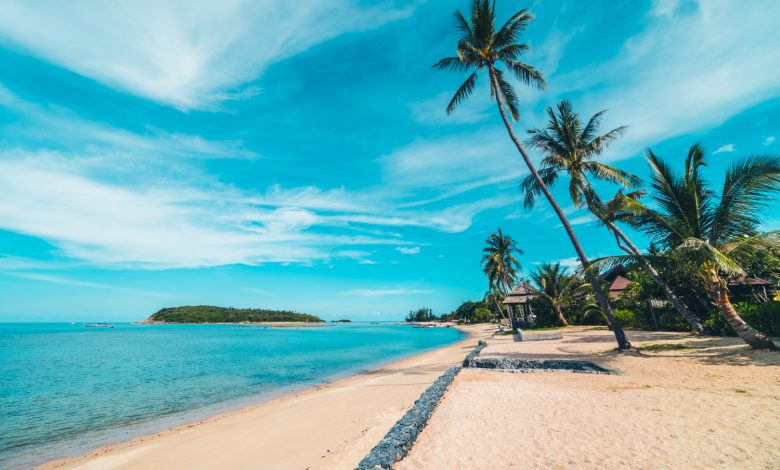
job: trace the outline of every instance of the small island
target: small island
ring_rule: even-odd
[[[142,323],[263,323],[324,323],[322,319],[313,315],[288,311],[264,309],[240,309],[236,308],[201,305],[202,306],[184,306],[164,308],[153,314]]]

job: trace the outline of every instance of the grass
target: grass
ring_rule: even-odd
[[[696,349],[700,349],[700,347],[676,343],[658,343],[644,346],[639,346],[638,349],[642,351],[654,352],[675,351],[691,350]]]

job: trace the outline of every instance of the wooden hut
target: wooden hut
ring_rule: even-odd
[[[513,289],[503,302],[508,308],[512,317],[516,321],[513,327],[526,328],[533,325],[536,317],[529,302],[536,297],[538,290],[526,281],[522,281]]]
[[[615,299],[619,297],[623,292],[631,283],[631,281],[624,277],[618,274],[614,279],[610,285],[609,290],[609,295],[611,299]]]

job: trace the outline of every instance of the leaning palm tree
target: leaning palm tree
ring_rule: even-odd
[[[447,107],[448,114],[473,93],[480,71],[486,71],[489,79],[491,96],[495,99],[499,113],[510,137],[533,176],[539,184],[542,192],[559,218],[583,266],[588,267],[590,263],[561,207],[553,197],[514,131],[510,119],[520,120],[519,98],[500,66],[502,64],[522,83],[542,89],[547,86],[542,73],[532,66],[519,60],[530,47],[519,41],[520,33],[525,30],[532,16],[526,9],[518,11],[500,28],[496,29],[494,12],[495,0],[472,0],[470,20],[466,19],[460,11],[455,12],[456,27],[460,36],[456,49],[456,56],[442,59],[434,66],[440,69],[471,73],[455,93]],[[601,308],[610,321],[620,349],[627,349],[631,346],[613,313],[606,296],[599,287],[599,277],[589,273],[588,277]]]
[[[550,188],[563,173],[568,176],[570,197],[574,205],[579,208],[586,206],[607,228],[614,236],[618,246],[630,256],[635,258],[652,279],[661,289],[667,299],[697,333],[702,334],[705,330],[698,320],[673,293],[659,273],[641,251],[617,225],[592,186],[590,179],[606,181],[620,185],[625,188],[635,187],[639,181],[634,175],[596,160],[609,144],[624,133],[625,125],[599,135],[600,122],[606,110],[596,113],[584,125],[568,100],[564,100],[557,104],[557,112],[551,107],[547,107],[548,123],[546,128],[529,130],[529,145],[545,154],[539,171],[545,184]],[[525,195],[525,209],[531,209],[541,191],[539,183],[529,175],[521,182],[521,188]]]
[[[489,290],[499,294],[505,298],[511,291],[515,283],[517,276],[517,272],[522,269],[521,265],[515,256],[522,255],[522,250],[517,247],[515,241],[508,235],[504,234],[499,227],[496,233],[489,236],[486,241],[486,245],[483,251],[482,261],[484,274],[488,277],[489,285]],[[512,316],[510,309],[510,324],[515,325]]]
[[[544,263],[538,267],[536,272],[531,274],[531,278],[539,288],[538,297],[550,307],[564,326],[568,326],[568,322],[563,314],[563,309],[574,304],[578,292],[582,285],[577,275],[568,275],[566,267],[561,267],[560,263]]]
[[[780,231],[760,234],[761,212],[771,201],[770,193],[780,190],[780,157],[764,155],[750,156],[732,163],[727,170],[724,183],[719,197],[701,176],[700,169],[706,165],[703,148],[697,144],[691,148],[685,161],[684,174],[680,176],[650,150],[647,159],[651,168],[652,205],[648,207],[633,199],[624,196],[624,208],[636,215],[635,224],[674,256],[687,262],[699,273],[708,296],[724,319],[747,344],[756,349],[778,349],[770,338],[754,329],[741,318],[730,301],[727,280],[729,276],[745,275],[739,260],[749,251],[780,245]]]

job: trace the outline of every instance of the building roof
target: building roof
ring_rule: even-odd
[[[509,305],[514,304],[523,304],[536,297],[537,289],[532,286],[531,284],[526,281],[522,281],[513,289],[503,302],[503,304]]]
[[[769,281],[764,279],[758,278],[749,278],[743,277],[741,278],[736,278],[728,280],[728,285],[733,286],[743,285],[756,286],[770,286],[773,284]]]
[[[614,280],[608,289],[612,292],[621,292],[627,288],[631,281],[622,276],[618,275]]]

